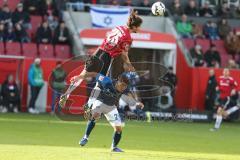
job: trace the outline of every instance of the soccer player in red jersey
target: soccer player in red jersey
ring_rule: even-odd
[[[219,77],[218,82],[218,86],[217,84],[216,90],[220,92],[219,101],[219,107],[218,105],[216,120],[215,125],[213,129],[211,129],[211,131],[215,131],[219,129],[222,121],[222,118],[226,118],[228,116],[232,113],[239,109],[239,107],[237,106],[232,107],[228,109],[228,106],[230,102],[230,98],[231,96],[235,96],[237,93],[236,89],[237,89],[238,84],[237,83],[230,75],[229,69],[224,69],[223,71],[223,75]]]
[[[80,75],[72,77],[71,81],[73,85],[70,85],[70,86],[66,92],[66,93],[61,96],[59,103],[62,108],[65,104],[67,99],[72,91],[87,77],[94,77],[99,73],[105,76],[107,75],[109,71],[114,58],[120,56],[124,62],[123,67],[125,71],[133,71],[135,70],[130,61],[128,55],[128,51],[132,43],[131,33],[137,33],[140,29],[141,23],[142,25],[142,20],[135,11],[132,11],[130,15],[126,26],[120,26],[113,29],[112,30],[112,31],[107,34],[102,44],[96,51],[94,55],[92,56],[86,61],[84,70],[82,71]],[[97,95],[96,90],[98,90],[97,85],[96,85],[89,99],[89,107]]]

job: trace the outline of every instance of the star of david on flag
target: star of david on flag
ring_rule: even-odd
[[[130,8],[128,7],[113,7],[109,8],[97,7],[92,7],[91,6],[90,11],[92,22],[92,26],[96,28],[113,28],[117,26],[126,25],[130,12]]]

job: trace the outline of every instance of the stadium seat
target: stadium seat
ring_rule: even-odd
[[[28,33],[31,38],[34,39],[37,29],[41,24],[42,22],[42,17],[40,16],[31,16],[31,19],[32,29],[28,30]]]
[[[15,10],[17,5],[20,1],[21,0],[8,0],[7,3],[11,11],[14,11]]]
[[[196,42],[197,44],[201,45],[202,49],[204,53],[210,48],[210,41],[207,39],[197,39]]]
[[[220,54],[222,61],[222,66],[226,66],[228,62],[228,61],[230,58],[231,57],[228,53],[225,47],[224,42],[223,40],[216,40],[211,42],[216,45],[216,47]]]
[[[40,44],[39,47],[39,53],[41,58],[54,58],[54,50],[53,45],[49,44]]]
[[[4,43],[1,42],[0,45],[0,55],[3,55],[5,53],[4,48]]]
[[[65,59],[69,58],[70,56],[70,47],[67,45],[57,45],[56,44],[55,49],[56,58]]]
[[[37,46],[35,43],[24,43],[22,46],[23,51],[23,55],[26,57],[33,58],[37,57],[38,53]]]
[[[187,49],[190,49],[194,47],[194,40],[192,39],[183,39],[183,41]]]
[[[20,43],[16,42],[11,42],[13,43],[6,43],[6,54],[8,55],[12,55],[21,56],[21,47]]]

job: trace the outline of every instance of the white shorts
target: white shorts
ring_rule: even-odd
[[[109,106],[98,100],[94,101],[91,112],[92,112],[93,115],[97,113],[99,116],[100,118],[101,114],[104,114],[106,118],[113,127],[116,126],[120,126],[122,125],[120,116],[119,114],[116,106]]]

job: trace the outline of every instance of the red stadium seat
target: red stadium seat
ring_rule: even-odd
[[[55,48],[56,58],[64,59],[68,59],[70,56],[70,47],[67,45],[56,45]]]
[[[197,39],[196,42],[197,44],[201,45],[202,49],[204,53],[210,48],[210,41],[207,39]]]
[[[12,55],[21,56],[21,47],[20,43],[16,42],[11,42],[13,43],[6,43],[6,54],[8,55]]]
[[[34,43],[24,43],[22,46],[23,51],[23,55],[26,57],[30,57],[33,58],[37,57],[38,52],[37,47],[38,46]]]
[[[30,38],[34,38],[38,27],[41,25],[42,21],[42,17],[40,16],[31,16],[31,19],[32,29],[28,30],[28,34],[32,37]]]
[[[223,54],[227,55],[228,54],[224,44],[224,41],[222,40],[216,40],[211,42],[216,45],[217,50],[219,51],[221,55],[225,55]]]
[[[14,11],[15,10],[17,5],[20,1],[21,0],[8,0],[7,3],[11,11]],[[3,1],[4,0],[2,0],[2,1]]]
[[[232,59],[229,57],[231,57],[228,53],[225,47],[224,42],[223,40],[216,40],[211,42],[216,45],[216,47],[220,54],[222,61],[222,66],[226,66],[228,62],[229,59]]]
[[[40,44],[39,47],[39,53],[41,58],[54,58],[54,50],[53,45],[49,44]]]
[[[192,39],[183,39],[183,41],[187,49],[190,49],[194,47],[194,40]]]
[[[0,55],[3,55],[5,53],[4,48],[4,43],[1,42],[0,45]]]

